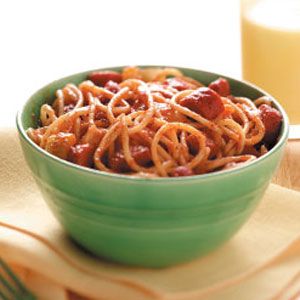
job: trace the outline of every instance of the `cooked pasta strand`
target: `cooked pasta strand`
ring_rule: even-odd
[[[109,72],[97,75],[103,82],[103,87],[91,77],[77,85],[70,83],[56,91],[56,98],[52,104],[42,104],[40,111],[40,128],[29,128],[27,132],[29,137],[42,148],[61,158],[65,159],[106,172],[121,173],[148,178],[176,176],[188,176],[228,169],[249,162],[266,153],[276,141],[281,123],[280,115],[269,98],[264,96],[252,101],[246,97],[222,96],[213,90],[205,87],[197,80],[186,76],[180,71],[174,68],[148,68],[128,67],[123,69],[122,75],[112,71],[110,76],[115,76],[116,82],[110,81]],[[267,113],[272,114],[269,121]],[[201,94],[204,88],[206,94]],[[216,114],[216,104],[219,108]]]

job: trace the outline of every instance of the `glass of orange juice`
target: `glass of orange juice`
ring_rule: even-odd
[[[242,42],[242,54],[243,76],[245,80],[252,82],[264,89],[274,96],[283,106],[288,114],[291,124],[300,124],[300,0],[241,0],[241,20]]]

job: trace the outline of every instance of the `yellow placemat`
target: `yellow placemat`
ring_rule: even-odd
[[[54,283],[79,293],[96,299],[125,300],[161,299],[170,300],[222,299],[256,300],[282,296],[282,291],[292,285],[290,281],[296,276],[300,269],[299,239],[300,235],[300,193],[274,185],[270,186],[260,206],[248,222],[232,240],[218,250],[203,258],[179,266],[157,270],[130,268],[103,261],[90,256],[74,245],[51,214],[43,200],[22,158],[15,131],[11,130],[1,130],[0,137],[2,146],[0,152],[0,254],[9,261],[48,278]]]

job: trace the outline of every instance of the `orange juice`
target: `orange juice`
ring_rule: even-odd
[[[291,124],[300,124],[300,0],[242,0],[241,20],[242,38],[243,76],[245,80],[252,82],[266,90],[276,98],[283,106],[288,113]]]

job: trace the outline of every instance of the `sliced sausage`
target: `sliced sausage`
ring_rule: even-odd
[[[206,87],[201,87],[193,92],[189,95],[180,100],[179,104],[188,108],[193,111],[210,120],[214,119],[221,114],[224,110],[224,105],[220,96],[220,95],[211,89]]]
[[[265,127],[265,135],[263,141],[269,144],[273,144],[276,142],[282,122],[282,116],[280,112],[276,109],[266,104],[259,105],[260,117]]]
[[[196,174],[189,168],[185,166],[180,166],[178,167],[177,167],[172,171],[171,175],[172,177],[176,177],[191,176]]]
[[[93,163],[93,156],[94,150],[92,146],[90,144],[86,143],[87,144],[82,144],[76,145],[72,147],[71,148],[69,156],[69,160],[74,163],[79,165],[87,167],[91,167]]]
[[[209,84],[209,88],[210,88],[216,92],[221,96],[226,97],[230,95],[231,94],[230,90],[230,86],[228,81],[226,79],[222,78],[218,78],[218,79],[214,81]]]
[[[134,159],[137,163],[138,164],[145,167],[149,165],[150,162],[151,164],[151,153],[149,148],[145,146],[139,145],[134,145],[130,147],[131,154]],[[131,170],[126,161],[125,158],[124,154],[122,150],[120,150],[115,153],[110,162],[110,166],[114,171],[123,173],[130,172]]]
[[[102,87],[105,86],[106,83],[110,81],[115,81],[113,82],[120,83],[122,80],[122,75],[119,73],[112,71],[97,71],[93,72],[88,75],[88,79],[92,81],[95,85],[102,86]]]

